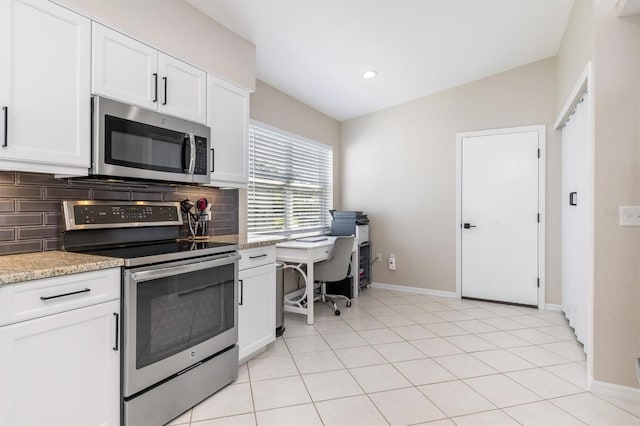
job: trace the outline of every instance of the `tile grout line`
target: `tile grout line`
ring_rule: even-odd
[[[332,352],[345,368],[347,372],[351,377],[358,385],[363,392],[363,394],[370,402],[373,406],[386,422],[390,425],[392,424],[390,420],[384,415],[379,408],[364,389],[362,386],[353,375],[350,370],[336,352],[334,348],[328,343],[322,334],[318,332],[322,338],[329,347]],[[357,334],[366,341],[358,332],[345,321],[347,320],[339,319],[342,321]],[[370,347],[377,353],[378,353],[372,345],[367,341],[369,347]],[[375,318],[364,309],[371,317],[375,319]],[[383,354],[378,354],[380,355],[384,358]],[[340,399],[339,397],[335,399]]]
[[[364,389],[362,386],[353,375],[350,370],[338,355],[335,351],[333,347],[331,347],[324,337],[321,338],[326,342],[330,349],[333,353],[345,367],[346,371],[351,377],[358,385],[363,392],[363,393],[367,398],[373,406],[386,422],[390,425],[392,424],[390,420],[386,417]],[[363,337],[344,320],[340,319],[357,334],[366,341]],[[375,348],[371,348],[375,351]]]
[[[309,389],[303,377],[297,364],[293,353],[291,353],[290,349],[283,336],[283,340],[285,344],[293,362],[296,369],[308,395],[315,412],[323,426],[325,423],[317,407]],[[312,325],[315,331],[317,332],[317,329]],[[284,337],[284,332],[283,335]]]
[[[340,365],[346,369],[350,376],[364,393],[380,415],[387,421],[388,420],[373,401],[370,395],[395,390],[416,388],[418,392],[434,405],[441,413],[445,415],[444,419],[450,419],[455,418],[448,416],[416,385],[404,374],[399,370],[397,366],[368,340],[363,337],[359,332],[368,330],[357,330],[343,318],[329,319],[327,316],[326,321],[317,321],[313,328],[316,335],[321,337],[321,341],[326,345],[333,356],[339,361]],[[481,336],[482,334],[489,333],[505,333],[521,340],[525,340],[507,330],[497,329],[497,331],[489,331],[474,333],[466,329],[461,327],[465,333],[459,336],[475,336],[492,345],[496,346],[495,348],[478,351],[472,351],[468,352],[461,347],[450,341],[446,338],[451,336],[441,336],[435,333],[431,332],[435,337],[447,342],[462,351],[462,354],[469,355],[475,360],[493,369],[493,368],[481,359],[476,357],[475,354],[490,351],[503,351],[533,365],[533,367],[513,370],[503,372],[498,370],[494,373],[475,377],[484,377],[499,374],[530,392],[537,397],[542,399],[537,402],[547,402],[558,408],[564,413],[574,418],[572,414],[552,403],[553,400],[568,396],[572,396],[590,392],[562,377],[546,368],[563,365],[572,365],[584,363],[584,361],[574,361],[568,358],[560,351],[558,352],[552,351],[542,346],[551,344],[576,341],[573,339],[564,339],[536,329],[542,327],[558,327],[558,331],[564,325],[554,322],[549,325],[542,325],[538,327],[532,327],[522,323],[526,327],[516,330],[534,330],[548,335],[557,341],[544,343],[532,343],[527,341],[525,346],[504,347],[496,345]],[[321,333],[315,326],[319,323],[325,322],[329,323],[339,321],[363,339],[368,344],[362,347],[369,347],[386,362],[382,364],[374,364],[369,366],[353,367],[354,368],[369,367],[379,365],[389,365],[412,385],[388,390],[384,390],[367,393],[335,350],[341,349],[348,349],[352,347],[342,348],[335,348],[330,345],[326,335],[342,333],[338,332]],[[533,390],[513,379],[506,374],[510,373],[535,369],[542,369],[564,382],[572,386],[576,386],[581,391],[574,393],[551,398],[544,398]],[[458,381],[468,386],[463,379],[459,378],[444,366],[437,361],[437,357],[432,357],[428,355],[415,345],[414,341],[424,339],[416,339],[410,340],[401,335],[391,327],[417,326],[430,332],[429,328],[415,321],[402,312],[395,311],[393,308],[394,304],[387,304],[381,301],[376,296],[383,298],[387,294],[394,294],[392,293],[383,293],[369,296],[379,304],[369,308],[374,311],[378,308],[386,307],[397,313],[382,316],[400,316],[412,322],[412,324],[394,326],[390,326],[385,323],[380,322],[381,328],[374,328],[370,330],[387,330],[402,339],[398,342],[382,343],[378,344],[408,343],[415,349],[426,357],[421,359],[428,359],[434,362],[445,371],[449,372],[456,379],[430,383],[426,385]],[[509,350],[520,347],[538,347],[542,350],[566,360],[566,362],[548,365],[538,365]],[[486,305],[463,307],[455,307],[447,305],[439,299],[429,298],[430,302],[424,302],[422,298],[420,303],[440,303],[450,311],[459,312],[470,309],[481,309],[495,314],[496,313],[482,307]],[[283,338],[283,344],[287,350],[287,354],[293,362],[298,375],[301,379],[309,396],[310,394],[309,390],[294,356],[289,347],[285,338]],[[445,311],[436,311],[432,312],[424,311],[444,320],[437,324],[450,324],[454,326],[459,327],[455,322],[466,321],[477,321],[486,325],[493,326],[478,318],[471,317],[471,319],[463,320],[458,319],[452,320],[448,320],[433,313]],[[497,407],[493,410],[485,410],[469,414],[469,415],[498,410],[508,417],[513,418],[503,410],[514,407],[523,406],[532,403],[529,402],[501,408]],[[251,392],[254,419],[257,424],[257,414],[252,388],[252,382],[247,362],[247,370]],[[367,317],[362,319],[371,319],[377,321],[379,317],[372,314],[364,305],[362,306],[354,305],[365,313]],[[606,400],[599,398],[601,400],[614,407],[630,414],[636,417],[635,414]],[[532,316],[543,316],[541,312],[532,313],[516,310],[519,316],[531,315]],[[506,315],[498,315],[498,318],[503,318],[510,321],[515,314],[508,314]],[[316,413],[324,424],[321,416],[315,401],[311,398]],[[353,397],[342,397],[332,398],[318,402],[337,400]],[[485,396],[470,388],[481,397],[488,401]],[[411,303],[407,302],[406,305],[413,305],[420,309],[417,303]],[[341,370],[334,370],[320,371],[315,373],[322,373]],[[193,420],[193,408],[190,414],[190,420]],[[282,408],[295,406],[304,404],[293,404]],[[362,318],[356,317],[350,318],[356,320]],[[310,337],[306,335],[292,337]],[[270,356],[276,357],[277,353]],[[415,361],[411,359],[403,361]],[[277,409],[277,408],[263,411],[268,411]],[[541,320],[547,320],[541,317]]]
[[[437,336],[439,337],[456,347],[463,351],[463,354],[467,354],[473,357],[473,358],[486,365],[490,368],[494,370],[491,366],[487,364],[482,360],[474,356],[473,354],[477,352],[486,352],[484,351],[475,351],[469,352],[460,347],[454,343],[445,338],[448,337],[452,337],[450,336]],[[505,372],[497,371],[497,374],[501,374],[502,375],[507,379],[515,383],[530,392],[537,397],[541,398],[540,401],[548,401],[543,396],[536,393],[536,392],[529,388],[518,382],[517,382],[506,375],[507,372]],[[526,369],[518,370],[513,370],[516,371],[524,371],[524,370],[541,368],[544,366],[539,366],[513,353],[507,349],[505,348],[496,347],[496,348],[491,350],[503,350],[523,360],[523,361],[531,363],[535,367]],[[459,381],[463,383],[468,386],[464,381],[464,379],[461,379],[450,371],[444,366],[437,362],[437,357],[430,357],[429,355],[425,354],[427,357],[427,359],[431,359],[451,374]],[[511,406],[507,407],[497,407],[495,408],[503,413],[503,414],[517,422],[515,419],[506,412],[505,413],[504,408],[510,408]],[[462,335],[472,335],[483,334],[481,333],[471,333],[467,331],[469,330],[464,330],[468,332],[467,333]],[[528,342],[526,342],[530,344],[521,347],[532,346],[538,346],[537,344],[533,344]],[[554,352],[550,351],[547,350],[549,352],[559,356],[563,358],[567,359],[561,355]],[[433,404],[437,407],[437,404],[430,400],[427,395],[424,396]],[[491,403],[491,401],[487,400],[484,396],[478,393],[479,396]],[[535,327],[531,327],[527,326],[527,327],[523,329],[532,329]],[[417,385],[413,385],[422,393],[423,393],[418,387]],[[478,392],[474,389],[470,387],[471,390],[477,393]],[[572,385],[574,384],[572,384],[561,378],[560,379]],[[519,404],[520,405],[524,405],[532,403],[530,401],[529,403]],[[576,418],[573,416],[570,413],[566,413],[569,415],[573,418]],[[447,324],[453,322],[451,321],[446,320]],[[407,342],[411,344],[415,347],[412,343],[412,342],[407,340]],[[486,412],[484,411],[479,411],[481,412],[474,413],[472,414],[476,414],[482,412]],[[394,368],[395,366],[394,364],[389,361]],[[438,383],[445,383],[446,381],[444,382],[435,382]],[[476,376],[479,377],[487,377],[485,376]],[[448,419],[451,419],[451,417],[447,416]],[[480,322],[481,322],[486,324],[486,323],[480,320]],[[422,352],[419,348],[415,348]],[[540,349],[546,350],[544,347]],[[488,411],[495,411],[493,410],[485,410]],[[507,330],[500,330],[504,332]],[[556,336],[552,336],[552,337],[557,338]],[[563,365],[561,364],[555,364],[558,365]],[[490,374],[493,375],[497,375],[495,374]],[[491,326],[491,324],[487,324],[489,325]],[[521,325],[525,325],[527,324],[523,324]],[[569,361],[572,361],[570,360],[566,359]],[[519,405],[515,405],[513,406],[517,406]],[[456,417],[460,417],[462,416],[458,416]],[[402,372],[399,373],[402,374]],[[518,336],[513,336],[516,337]],[[562,363],[565,364],[567,363]]]
[[[249,386],[249,388],[251,399],[253,410],[253,416],[255,424],[257,425],[257,417],[255,403],[253,388],[253,385],[251,379],[251,372],[249,366],[249,360],[248,360],[246,361],[245,361]]]

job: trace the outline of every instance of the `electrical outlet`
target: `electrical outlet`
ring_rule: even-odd
[[[396,259],[395,254],[390,254],[388,260],[388,269],[393,271],[396,270]]]
[[[375,257],[374,262],[382,262],[382,254],[381,252],[377,252]]]
[[[619,222],[620,226],[640,226],[640,206],[619,206]]]

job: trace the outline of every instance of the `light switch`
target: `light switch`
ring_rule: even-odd
[[[619,220],[620,226],[640,226],[640,206],[619,206]]]

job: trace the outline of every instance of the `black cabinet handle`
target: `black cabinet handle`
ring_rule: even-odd
[[[69,296],[82,293],[89,292],[92,290],[88,288],[85,288],[85,289],[67,293],[52,296],[40,297],[40,299],[44,301],[48,300],[62,297]]]
[[[167,77],[163,77],[164,87],[164,101],[162,105],[166,105],[167,103]]]
[[[239,305],[243,305],[243,280],[239,280],[240,286],[240,300]]]
[[[213,148],[211,148],[211,172],[214,172],[215,170],[215,149]]]
[[[577,192],[571,192],[569,195],[569,204],[572,206],[577,206]]]
[[[468,229],[477,227],[474,225],[469,224],[471,223],[464,223],[463,226],[464,229]]]
[[[249,259],[255,259],[265,257],[267,257],[267,254],[260,254],[262,255],[250,256]]]
[[[153,101],[154,103],[158,101],[158,75],[157,73],[153,73],[154,81],[154,97]]]
[[[4,141],[2,146],[4,147],[8,147],[8,106],[4,106],[3,108],[4,114]]]
[[[115,317],[115,345],[113,348],[114,351],[118,351],[119,343],[119,314],[117,313],[113,313],[113,314]]]

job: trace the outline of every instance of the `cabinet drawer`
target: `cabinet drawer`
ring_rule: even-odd
[[[14,284],[0,286],[0,326],[19,322],[96,304],[120,298],[120,285],[121,277],[120,268],[113,268],[103,270],[49,278]]]
[[[276,262],[276,253],[275,244],[270,246],[243,250],[239,252],[241,256],[239,263],[239,270],[241,270]]]

